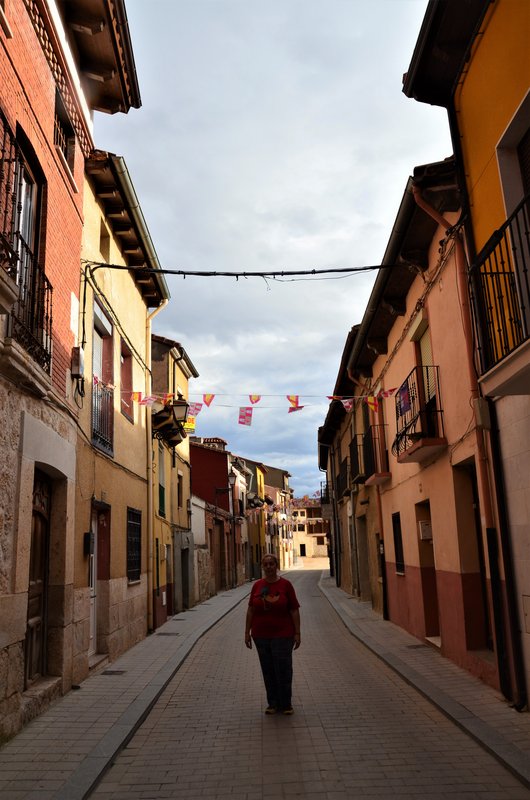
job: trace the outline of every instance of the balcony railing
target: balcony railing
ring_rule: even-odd
[[[337,494],[338,498],[343,497],[348,491],[350,487],[350,479],[349,458],[345,458],[340,465],[339,472],[337,476]]]
[[[350,454],[351,476],[352,483],[357,484],[363,484],[366,479],[365,461],[364,457],[363,442],[364,433],[354,435],[350,444]]]
[[[320,497],[322,505],[326,504],[326,505],[331,503],[331,488],[329,483],[326,481],[320,483]]]
[[[440,400],[439,367],[430,365],[415,367],[396,392],[395,400],[396,406],[396,437],[392,446],[392,452],[400,462],[413,461],[423,461],[434,455],[447,444],[444,437],[443,422],[443,412]]]
[[[365,482],[369,485],[382,483],[390,478],[388,459],[388,454],[386,449],[385,434],[385,425],[373,425],[364,433],[362,447],[365,472]]]
[[[495,232],[475,260],[470,269],[470,281],[477,334],[481,374],[485,373],[530,338],[530,196],[527,196],[500,229]]]
[[[17,249],[20,257],[17,284],[19,288],[18,297],[14,305],[9,322],[8,329],[9,335],[19,343],[40,367],[49,374],[51,369],[52,345],[52,286],[44,272],[35,262],[33,255],[20,237]]]
[[[96,447],[110,455],[113,455],[114,400],[113,395],[113,389],[108,387],[101,383],[97,383],[93,386],[92,405],[92,442]]]
[[[20,232],[22,207],[20,200],[21,175],[24,168],[23,156],[2,112],[0,110],[0,266],[14,282],[16,293],[8,325],[8,335],[18,342],[29,354],[37,364],[49,374],[51,369],[52,343],[52,287],[43,270],[38,264],[36,257]]]

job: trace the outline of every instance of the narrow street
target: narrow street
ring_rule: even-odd
[[[265,700],[256,652],[246,650],[243,640],[245,601],[227,615],[199,641],[164,691],[149,715],[90,796],[100,800],[180,798],[187,800],[252,800],[306,797],[316,800],[344,800],[348,798],[394,797],[519,799],[530,798],[530,792],[491,756],[360,643],[348,631],[318,588],[319,570],[290,572],[302,606],[302,647],[294,655],[294,717],[264,716]]]

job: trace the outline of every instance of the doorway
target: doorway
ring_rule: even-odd
[[[51,483],[47,476],[37,470],[34,477],[32,515],[30,562],[26,635],[25,646],[25,689],[37,680],[46,674],[46,658],[48,578],[50,523]]]
[[[438,646],[441,644],[440,633],[439,607],[436,570],[435,547],[432,529],[430,505],[429,501],[415,504],[417,530],[423,613],[423,618],[425,637]]]

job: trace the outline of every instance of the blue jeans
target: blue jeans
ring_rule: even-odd
[[[294,643],[294,638],[274,638],[262,639],[258,638],[254,640],[258,654],[266,691],[268,706],[283,710],[291,707],[292,683],[293,672],[292,665],[292,654]]]

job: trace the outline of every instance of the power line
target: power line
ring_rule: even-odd
[[[254,277],[276,279],[289,277],[312,276],[338,274],[344,275],[367,272],[398,267],[406,267],[406,264],[390,265],[384,264],[337,268],[316,268],[308,270],[255,271],[249,272],[245,271],[185,270],[172,269],[128,266],[112,264],[83,259],[83,263],[88,264],[92,269],[104,268],[129,271],[140,274],[164,274],[180,276],[184,278],[189,277],[228,277],[249,279]]]

